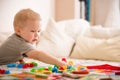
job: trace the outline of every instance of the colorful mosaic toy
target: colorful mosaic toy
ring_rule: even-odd
[[[109,65],[107,64],[101,65],[91,66],[87,66],[79,65],[75,66],[73,61],[67,61],[66,58],[62,58],[62,62],[63,61],[69,64],[69,66],[59,66],[61,67],[54,65],[44,66],[38,67],[38,64],[35,62],[33,62],[27,63],[22,60],[21,61],[20,59],[18,64],[7,64],[7,67],[10,68],[14,68],[23,69],[21,73],[15,73],[17,74],[10,73],[12,72],[8,69],[9,70],[5,69],[0,69],[0,74],[6,74],[6,75],[18,78],[26,78],[23,80],[31,80],[36,78],[36,80],[37,80],[37,78],[41,80],[40,78],[49,80],[53,80],[60,79],[64,77],[67,77],[77,79],[83,77],[83,76],[91,74],[92,72],[96,73],[113,74],[114,72],[114,75],[120,75],[120,67],[116,66]],[[31,78],[32,79],[27,79],[27,78]],[[6,77],[5,75],[4,77]],[[0,78],[1,80],[1,76]]]

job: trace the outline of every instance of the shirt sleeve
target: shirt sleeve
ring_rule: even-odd
[[[26,53],[30,51],[35,49],[35,48],[32,44],[28,43],[23,43],[25,44],[21,44],[20,51],[20,52],[23,56],[27,57]]]

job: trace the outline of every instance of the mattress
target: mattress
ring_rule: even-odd
[[[91,60],[79,59],[71,58],[67,58],[66,57],[67,61],[71,61],[75,64],[73,65],[82,65],[87,66],[100,65],[107,64],[115,66],[120,66],[120,62],[104,61],[102,60]],[[47,66],[51,64],[48,64],[41,62],[40,61],[26,58],[25,57],[24,61],[29,62],[34,62],[34,61],[38,63],[39,66]],[[59,58],[60,60],[62,59],[60,58]]]

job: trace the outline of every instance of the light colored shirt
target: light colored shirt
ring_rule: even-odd
[[[30,43],[29,43],[22,38],[16,34],[15,33],[11,35],[0,47],[0,65],[6,65],[4,64],[14,63],[23,58],[23,55],[28,52],[36,48]]]

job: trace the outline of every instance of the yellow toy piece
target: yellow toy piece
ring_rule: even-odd
[[[81,66],[81,65],[77,67],[77,70],[87,70],[87,67],[85,66]]]
[[[52,72],[47,70],[43,70],[42,73],[45,74],[51,74]]]
[[[69,61],[68,64],[72,66],[74,65],[73,61]]]

